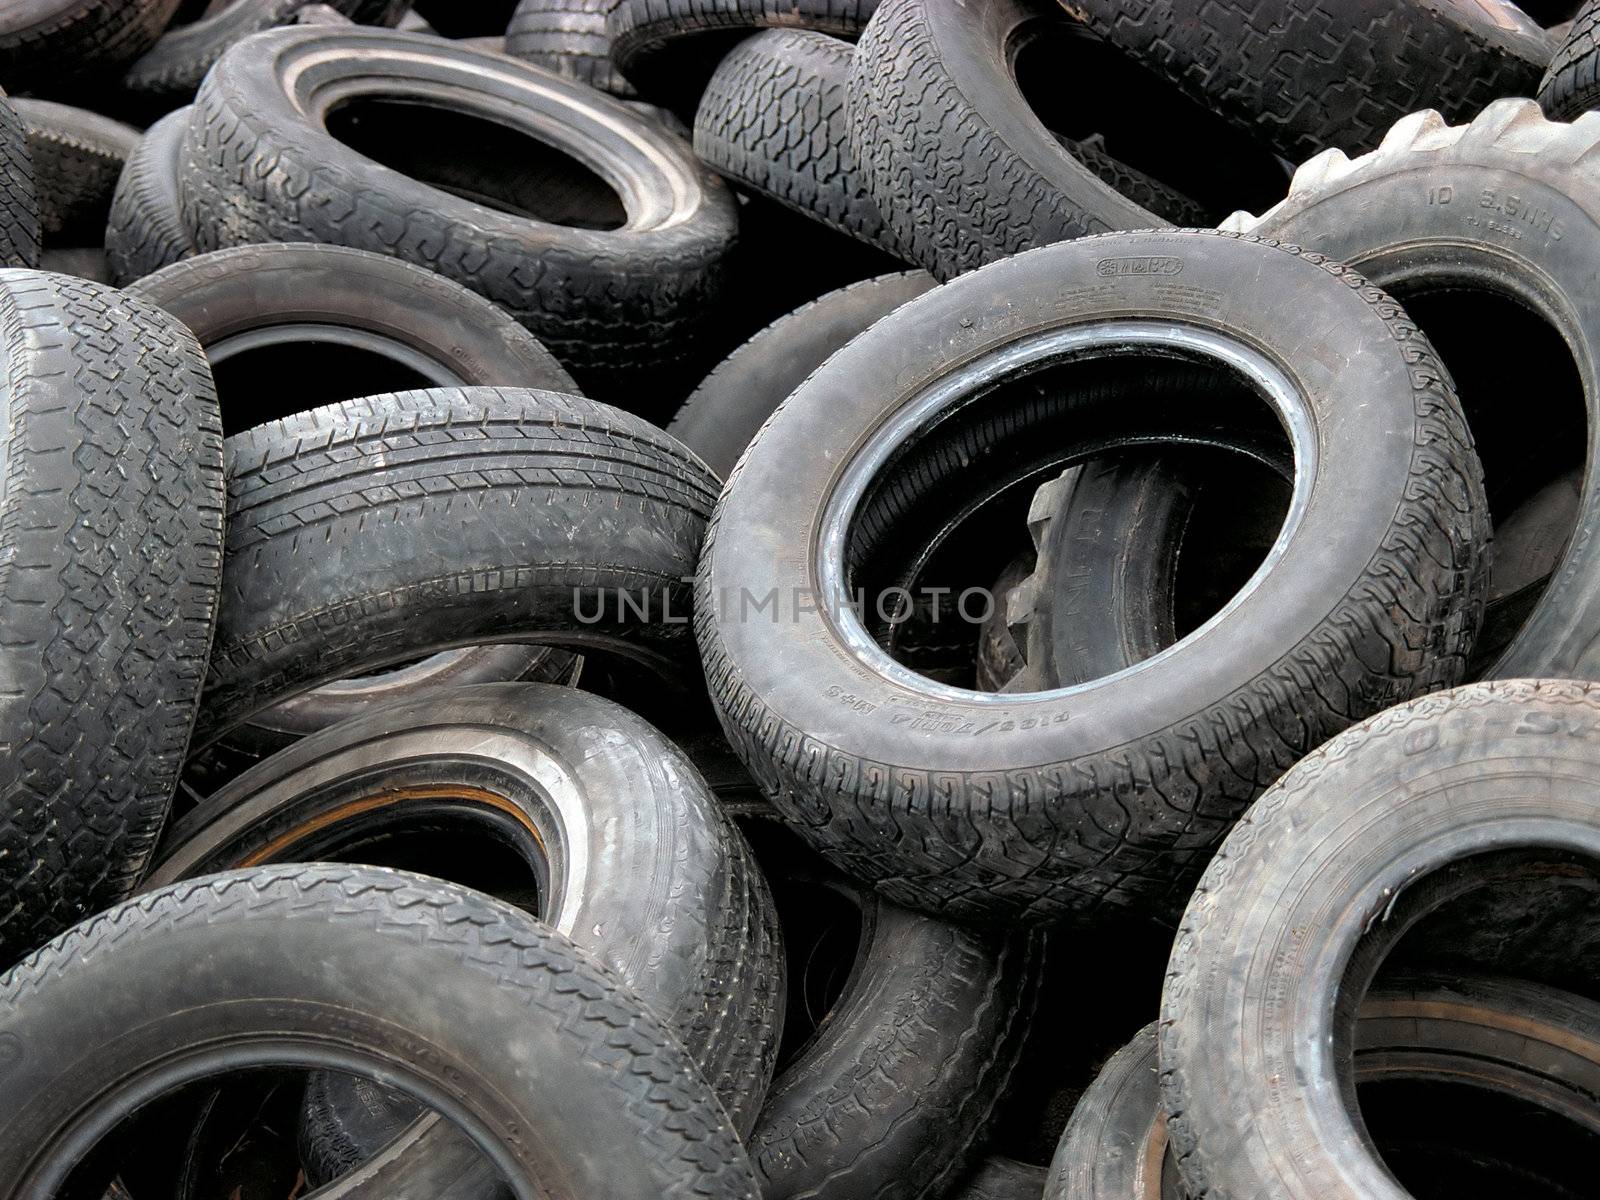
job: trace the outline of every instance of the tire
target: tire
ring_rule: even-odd
[[[1510,461],[1498,473],[1491,455],[1508,447],[1525,446],[1538,485],[1583,466],[1600,408],[1600,380],[1593,365],[1600,352],[1600,301],[1590,284],[1600,260],[1590,255],[1591,237],[1600,238],[1600,202],[1587,182],[1592,168],[1571,165],[1600,145],[1600,124],[1550,124],[1531,100],[1506,100],[1492,105],[1468,126],[1447,127],[1435,112],[1414,114],[1391,130],[1379,151],[1352,161],[1333,151],[1299,168],[1289,198],[1259,219],[1238,214],[1225,227],[1294,243],[1345,262],[1407,303],[1443,288],[1509,296],[1556,329],[1564,351],[1578,362],[1571,390],[1580,391],[1587,428],[1542,429],[1538,438],[1515,436],[1526,420],[1520,406],[1493,395],[1468,411],[1476,442],[1484,448],[1492,517],[1501,524],[1522,493],[1517,488],[1501,503],[1496,475],[1514,482],[1522,467]],[[1590,677],[1600,669],[1600,547],[1590,535],[1600,508],[1600,472],[1590,468],[1571,545],[1532,613],[1484,674],[1488,678]],[[1498,317],[1465,330],[1467,340],[1492,336],[1502,328]],[[1464,330],[1439,327],[1428,332],[1462,341]],[[1450,247],[1446,258],[1429,262],[1428,247]],[[1547,535],[1560,544],[1566,531],[1556,526]]]
[[[953,1194],[951,1200],[1041,1200],[1047,1176],[1046,1169],[1007,1158],[996,1156],[986,1160],[968,1176]]]
[[[500,826],[524,868],[517,881],[541,880],[535,914],[607,963],[678,1036],[713,1087],[736,1128],[747,1134],[771,1080],[782,1022],[784,963],[772,898],[742,838],[718,810],[710,793],[684,755],[641,719],[610,701],[565,688],[511,683],[451,689],[388,705],[304,739],[233,781],[177,822],[166,837],[147,881],[151,887],[237,867],[367,854],[407,854],[385,848],[384,838],[420,833]],[[522,893],[506,891],[501,898],[530,908]],[[442,875],[449,861],[436,854],[429,868]],[[383,1147],[368,1143],[363,1158]]]
[[[1021,555],[1008,564],[991,590],[996,600],[993,614],[982,624],[976,659],[975,681],[979,691],[1000,692],[1027,667],[1025,656],[1010,626],[1009,601],[1013,591],[1035,572],[1035,559],[1030,555]]]
[[[870,1200],[903,1200],[946,1195],[974,1163],[1021,1050],[1022,1038],[1037,1003],[1045,941],[1039,933],[1000,936],[972,933],[886,903],[849,881],[772,861],[776,844],[767,859],[792,955],[807,953],[805,943],[792,940],[789,922],[813,917],[811,899],[824,892],[858,915],[855,951],[838,995],[780,1069],[752,1135],[746,1141],[766,1200],[839,1194]],[[796,956],[790,958],[791,977],[810,965]]]
[[[1428,0],[1223,0],[1088,0],[1074,9],[1091,29],[1191,95],[1298,162],[1332,146],[1354,152],[1374,149],[1392,124],[1420,109],[1437,108],[1451,120],[1465,120],[1500,97],[1532,95],[1555,47],[1549,35],[1511,3],[1433,3]]]
[[[310,0],[230,0],[223,7],[188,24],[170,27],[148,51],[131,64],[122,78],[122,87],[136,95],[183,103],[192,99],[206,73],[232,45],[254,34],[296,22],[300,12],[310,6]],[[393,26],[411,6],[410,0],[327,0],[326,6],[348,18],[375,25]]]
[[[776,27],[807,30],[853,41],[863,32],[879,0],[617,0],[606,17],[614,65],[649,97],[684,101],[691,111],[701,89],[725,53],[753,31]]]
[[[1289,247],[1205,231],[1115,235],[1033,251],[911,301],[840,350],[777,410],[728,481],[700,562],[695,625],[712,695],[730,740],[783,814],[835,863],[897,902],[959,920],[1052,920],[1106,903],[1160,911],[1180,898],[1216,842],[1267,781],[1355,718],[1458,679],[1481,619],[1485,522],[1481,475],[1451,390],[1426,341],[1389,298],[1337,263]],[[1084,689],[993,698],[933,684],[888,660],[839,600],[872,564],[854,562],[855,513],[886,458],[916,444],[914,433],[981,387],[986,417],[1026,410],[1033,385],[993,392],[1059,343],[1093,344],[1106,331],[1075,329],[1120,313],[1205,331],[1215,354],[1242,344],[1269,347],[1307,407],[1291,419],[1317,429],[1319,470],[1296,478],[1305,505],[1275,545],[1273,566],[1205,630],[1164,656]],[[1348,352],[1370,374],[1331,390],[1305,359],[1300,329],[1326,330],[1317,354]],[[776,597],[777,613],[741,621],[726,597]],[[1336,478],[1339,491],[1324,532],[1313,495]],[[1248,744],[1250,764],[1236,773],[1222,748]],[[1355,393],[1368,403],[1348,412],[1341,398]],[[1182,296],[1163,281],[1183,273]]]
[[[0,337],[6,347],[3,397],[5,462],[0,481],[0,611],[7,613],[0,653],[0,742],[13,747],[0,766],[0,962],[7,963],[83,917],[128,896],[147,863],[171,802],[195,715],[217,611],[223,506],[221,435],[209,372],[192,335],[154,306],[101,285],[57,275],[8,270],[0,273]]]
[[[60,88],[64,83],[107,71],[134,59],[153,44],[170,21],[181,0],[17,0],[0,17],[0,82],[9,90],[33,90],[43,87]]]
[[[907,272],[866,280],[826,294],[760,331],[715,368],[686,400],[666,429],[701,458],[721,478],[726,478],[753,437],[782,401],[839,348],[880,318],[934,286],[934,281],[922,272]]]
[[[1551,120],[1571,121],[1600,105],[1600,26],[1600,4],[1589,3],[1582,8],[1559,44],[1538,87],[1537,95],[1540,106]]]
[[[12,101],[0,91],[0,267],[36,267],[39,262],[41,241],[40,220],[32,161],[25,126]]]
[[[1032,0],[1002,0],[980,5],[949,4],[934,0],[884,0],[855,53],[849,87],[850,141],[869,193],[907,258],[943,281],[991,261],[1042,244],[1112,230],[1163,226],[1164,220],[1111,187],[1073,156],[1028,107],[1008,63],[1019,46],[1070,20],[1056,7]]]
[[[472,1121],[474,1135],[526,1192],[538,1178],[573,1196],[744,1200],[755,1193],[748,1162],[729,1124],[681,1047],[616,975],[567,939],[507,905],[420,875],[330,864],[235,872],[174,885],[102,914],[62,936],[0,979],[0,1042],[49,1050],[15,1056],[7,1076],[8,1105],[0,1121],[0,1171],[7,1199],[55,1194],[76,1151],[68,1135],[86,1127],[97,1129],[137,1107],[130,1090],[168,1091],[179,1081],[255,1063],[297,1062],[380,1074],[454,1119]],[[588,1153],[597,1127],[616,1137],[604,1156]],[[506,1029],[518,1028],[517,1054],[505,1053]]]
[[[606,31],[607,16],[619,0],[520,0],[505,32],[506,53],[618,97],[631,98],[638,94],[612,62],[610,38]]]
[[[659,672],[668,685],[693,670],[687,625],[690,573],[716,493],[716,480],[674,440],[636,417],[578,397],[518,389],[469,388],[400,393],[334,405],[232,436],[226,444],[230,517],[218,635],[194,749],[198,750],[255,714],[313,687],[461,645],[526,641],[615,654]]]
[[[1334,1082],[1357,1005],[1396,943],[1425,917],[1507,878],[1549,878],[1552,859],[1559,875],[1592,873],[1600,850],[1599,824],[1588,780],[1599,765],[1600,695],[1593,686],[1559,681],[1512,681],[1472,685],[1402,705],[1351,729],[1311,755],[1264,794],[1217,854],[1188,908],[1175,943],[1162,1005],[1160,1053],[1168,1132],[1184,1179],[1193,1194],[1220,1198],[1263,1195],[1380,1200],[1402,1196]]]
[[[1354,1026],[1353,1075],[1356,1085],[1411,1081],[1460,1082],[1475,1089],[1520,1100],[1555,1120],[1575,1121],[1592,1131],[1599,1127],[1587,1099],[1600,1075],[1600,1008],[1590,1001],[1531,982],[1470,976],[1394,977],[1364,999]],[[1186,1200],[1175,1157],[1169,1151],[1161,1100],[1157,1025],[1150,1024],[1110,1061],[1076,1107],[1052,1164],[1045,1200]]]
[[[628,369],[659,368],[677,360],[720,289],[722,264],[737,228],[733,199],[684,144],[616,100],[491,55],[425,36],[380,30],[306,27],[270,31],[229,52],[206,77],[190,125],[181,183],[185,216],[202,250],[270,240],[326,242],[386,253],[437,271],[493,300],[522,321],[589,388]],[[380,164],[335,139],[324,125],[330,106],[285,89],[310,84],[297,64],[318,60],[317,76],[344,79],[338,112],[378,114],[358,137],[383,144],[366,148],[389,157],[421,156],[409,166],[426,174],[449,171],[468,192],[501,186],[502,157],[476,163],[454,152],[461,145],[418,126],[417,112],[438,112],[442,130],[480,110],[493,112],[524,154],[531,137],[585,162],[604,163],[596,174],[583,167],[559,188],[547,176],[561,165],[519,162],[513,182],[543,179],[540,203],[569,206],[569,219],[597,223],[596,207],[628,196],[633,209],[615,229],[580,228],[489,209]],[[403,142],[384,109],[358,110],[375,88],[390,96],[403,79],[408,96],[433,96],[439,108],[408,106]]]
[[[504,35],[517,5],[517,0],[482,0],[470,5],[463,5],[457,0],[421,0],[414,8],[441,36],[449,38],[491,37]]]
[[[12,101],[26,128],[38,200],[42,239],[53,247],[98,245],[102,241],[112,196],[123,167],[141,138],[138,130],[89,111],[47,101],[23,98]]]
[[[185,106],[163,117],[146,131],[126,163],[115,188],[105,234],[106,257],[113,281],[121,286],[199,253],[195,240],[182,218],[178,188],[178,171],[191,108]]]
[[[896,243],[868,193],[851,151],[845,107],[853,48],[837,38],[805,30],[775,29],[756,34],[740,43],[722,59],[699,102],[694,121],[694,144],[697,155],[723,176],[899,258]]]

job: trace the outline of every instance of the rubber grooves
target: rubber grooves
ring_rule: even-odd
[[[618,0],[521,0],[505,32],[506,53],[620,97],[633,97],[637,92],[612,63],[610,38],[606,30],[607,15],[617,6]]]
[[[1111,156],[1092,140],[1073,140],[1058,139],[1073,156],[1096,176],[1122,194],[1163,219],[1183,227],[1203,227],[1214,224],[1214,216],[1200,204],[1184,194],[1139,170]]]
[[[0,332],[7,366],[4,439],[0,446],[0,610],[6,613],[0,644],[0,742],[13,748],[0,761],[0,960],[7,962],[86,915],[126,897],[143,871],[165,818],[195,715],[217,608],[223,512],[221,423],[208,367],[193,335],[155,306],[102,285],[63,276],[0,270]]]
[[[853,50],[846,41],[805,30],[771,30],[749,37],[723,58],[701,98],[694,122],[694,149],[701,159],[721,174],[843,232],[898,256],[897,245],[858,171],[850,145],[846,101]]]
[[[0,267],[34,267],[38,265],[41,246],[40,221],[31,155],[24,124],[19,114],[0,91]]]
[[[99,73],[130,61],[154,44],[178,8],[180,0],[60,0],[42,5],[50,14],[21,30],[0,35],[0,76],[14,91],[58,87],[63,81]]]
[[[1090,28],[1225,117],[1298,162],[1333,145],[1351,151],[1374,149],[1390,126],[1408,113],[1434,107],[1453,120],[1468,119],[1496,98],[1532,95],[1553,45],[1546,35],[1524,41],[1498,28],[1476,4],[1434,0],[1114,0],[1075,0],[1071,10]]]
[[[1600,0],[1590,0],[1580,11],[1552,59],[1538,88],[1538,100],[1543,110],[1551,119],[1570,121],[1600,105]]]
[[[151,892],[77,926],[0,978],[0,1004],[7,1010],[51,1003],[51,995],[87,963],[110,954],[137,960],[139,946],[205,925],[225,940],[229,926],[275,922],[289,931],[305,922],[348,926],[352,935],[426,947],[442,970],[482,979],[484,988],[513,993],[535,1021],[559,1033],[567,1062],[593,1063],[596,1075],[617,1092],[618,1128],[647,1141],[649,1158],[662,1165],[665,1198],[751,1196],[746,1158],[711,1095],[673,1037],[607,967],[556,932],[483,895],[416,875],[365,866],[307,865],[217,875]]]
[[[492,641],[513,626],[577,630],[574,593],[625,594],[651,606],[649,616],[610,631],[619,643],[647,648],[664,663],[691,669],[688,625],[660,620],[664,612],[688,613],[690,575],[718,482],[691,454],[655,426],[606,405],[556,393],[481,387],[407,392],[344,402],[245,431],[226,440],[229,517],[224,599],[196,749],[247,716],[308,686],[470,640]],[[347,539],[394,539],[394,548],[369,542],[375,569],[393,573],[387,578],[348,578]]]
[[[106,257],[113,281],[121,286],[199,253],[195,240],[181,218],[177,172],[191,108],[185,107],[168,114],[146,131],[125,165],[114,192],[105,237]]]
[[[1488,535],[1481,476],[1461,411],[1442,382],[1449,378],[1423,335],[1388,296],[1345,266],[1295,247],[1252,238],[1285,254],[1301,255],[1363,297],[1415,362],[1412,377],[1417,423],[1409,489],[1364,578],[1347,592],[1314,634],[1285,652],[1276,668],[1179,724],[1106,753],[1007,771],[933,773],[851,755],[782,720],[746,684],[722,643],[710,581],[717,548],[717,517],[708,530],[697,584],[695,625],[709,686],[729,740],[769,794],[837,864],[904,904],[959,919],[992,920],[998,911],[1044,921],[1111,903],[1147,907],[1177,899],[1234,820],[1272,781],[1323,741],[1373,712],[1459,681],[1472,645],[1485,585],[1480,553]],[[961,845],[940,845],[928,813],[983,814],[969,822]],[[1154,837],[1135,828],[1123,803],[1132,780],[1142,803],[1162,810]],[[953,857],[1005,878],[1002,884],[981,885],[950,865]],[[1093,876],[1068,891],[1058,880],[1063,862]],[[1377,682],[1360,653],[1371,646],[1388,649]],[[1050,811],[1074,814],[1071,840],[1059,833]]]
[[[19,99],[13,103],[25,125],[34,170],[43,238],[53,243],[67,234],[79,234],[92,244],[100,243],[111,199],[122,170],[141,138],[138,130],[89,111],[47,101]]]
[[[635,71],[660,71],[669,68],[675,42],[694,34],[720,31],[731,32],[777,27],[805,29],[853,40],[861,35],[878,4],[878,0],[619,0],[608,18],[607,31],[611,37],[613,60],[630,78]]]

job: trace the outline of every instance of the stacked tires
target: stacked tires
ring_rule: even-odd
[[[510,0],[467,7],[400,0],[20,0],[0,26],[0,1086],[0,1198],[324,1197],[1076,1200],[1587,1195],[1600,1136],[1599,560],[1594,537],[1600,240],[1600,4],[956,0]]]

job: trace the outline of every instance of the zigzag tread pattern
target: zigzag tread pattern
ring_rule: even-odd
[[[178,192],[177,173],[191,108],[183,107],[165,116],[146,131],[126,163],[114,191],[105,239],[106,257],[113,281],[122,286],[198,253],[194,237],[182,220]]]
[[[41,248],[40,218],[34,172],[25,127],[19,114],[0,91],[0,267],[37,267]]]

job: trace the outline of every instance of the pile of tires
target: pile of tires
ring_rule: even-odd
[[[658,1200],[1160,1200],[1588,1195],[1600,1137],[1600,439],[1600,1],[1249,0],[488,0],[16,0],[0,10],[0,1200]]]

